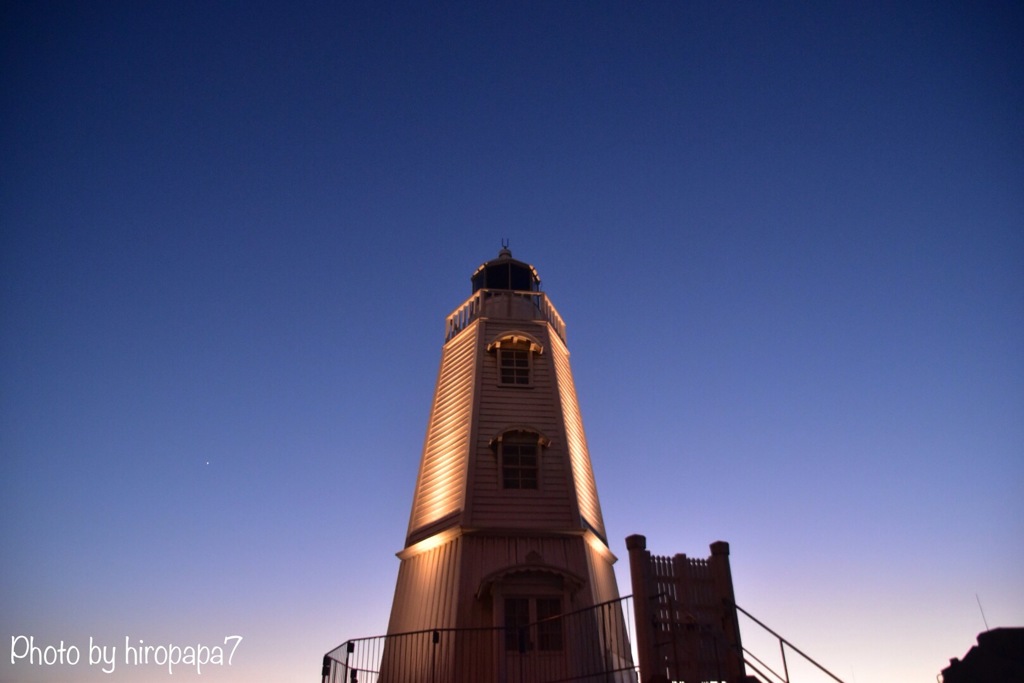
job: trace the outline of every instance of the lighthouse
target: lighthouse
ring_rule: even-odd
[[[545,678],[570,677],[598,665],[608,670],[610,659],[629,664],[628,646],[604,637],[608,616],[597,609],[619,599],[610,552],[571,368],[564,321],[540,285],[540,278],[533,266],[514,258],[507,246],[471,274],[472,294],[447,317],[440,363],[411,508],[380,671],[380,680],[520,680],[543,668]],[[402,634],[430,633],[430,639],[402,639]],[[440,639],[451,639],[450,647],[437,648]]]

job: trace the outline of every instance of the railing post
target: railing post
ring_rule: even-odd
[[[633,606],[636,629],[636,637],[641,683],[651,683],[655,681],[664,681],[664,665],[659,671],[656,636],[654,608],[651,601],[656,598],[650,573],[651,555],[646,549],[646,538],[641,535],[632,535],[626,538],[626,544],[629,554],[630,571],[634,600]]]
[[[433,630],[432,635],[431,662],[431,679],[432,683],[436,683],[436,654],[440,638],[440,634],[438,630]]]
[[[729,543],[722,541],[710,544],[711,554],[709,565],[717,595],[722,601],[722,627],[728,648],[726,666],[726,676],[729,681],[740,681],[745,675],[742,642],[735,605],[735,596],[731,573]]]

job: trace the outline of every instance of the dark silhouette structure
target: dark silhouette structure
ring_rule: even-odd
[[[941,671],[942,683],[1021,683],[1024,679],[1024,628],[998,628],[980,633],[977,637],[977,645],[971,648],[962,660],[955,658],[950,660],[950,665]]]
[[[684,553],[671,557],[655,556],[646,550],[646,538],[640,534],[627,537],[637,630],[636,636],[641,683],[666,683],[670,681],[719,681],[737,683],[746,680],[729,558],[729,544],[721,541],[711,544],[710,558],[688,558]]]

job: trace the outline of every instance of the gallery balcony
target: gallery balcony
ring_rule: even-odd
[[[490,316],[517,319],[548,321],[562,341],[566,341],[565,323],[554,306],[543,292],[537,291],[498,289],[478,289],[446,318],[445,342],[451,339],[476,319]]]

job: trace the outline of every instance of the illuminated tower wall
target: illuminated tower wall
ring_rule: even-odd
[[[388,635],[430,629],[507,626],[576,610],[619,597],[595,483],[570,366],[563,320],[542,291],[536,271],[503,249],[497,258],[481,266],[472,277],[473,294],[448,317],[442,356],[413,501],[389,624]]]

